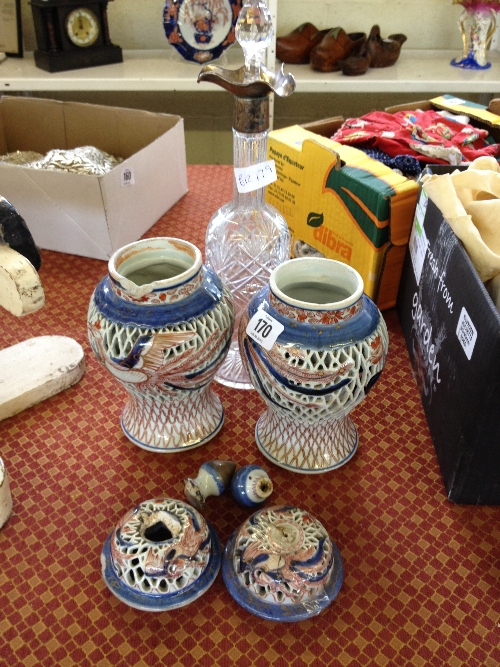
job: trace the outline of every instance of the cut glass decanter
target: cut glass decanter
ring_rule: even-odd
[[[290,257],[290,235],[286,221],[278,210],[265,202],[265,187],[257,186],[251,191],[240,191],[235,171],[233,200],[216,211],[208,225],[206,239],[206,264],[215,271],[231,291],[235,301],[235,328],[229,352],[215,379],[224,385],[244,389],[254,388],[241,360],[238,340],[239,321],[251,298],[267,284],[272,270]],[[210,81],[234,94],[233,139],[235,170],[249,168],[266,162],[269,125],[269,95],[274,92],[283,97],[290,95],[295,88],[295,81],[290,74],[284,75],[283,67],[275,74],[262,64],[263,57],[273,35],[271,18],[265,2],[261,0],[245,0],[236,24],[236,38],[244,51],[245,65],[237,70],[226,70],[215,65],[206,65],[200,72],[198,81]]]

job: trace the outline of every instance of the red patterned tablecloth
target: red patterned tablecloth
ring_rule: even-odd
[[[45,308],[22,319],[1,312],[2,347],[36,335],[59,334],[74,337],[86,350],[86,374],[76,386],[0,423],[0,454],[10,475],[15,512],[0,533],[0,664],[12,667],[66,667],[235,665],[265,667],[374,666],[497,667],[500,662],[500,508],[458,506],[448,503],[395,310],[384,312],[390,333],[389,359],[378,385],[352,414],[359,431],[360,445],[354,460],[335,472],[311,476],[290,473],[269,463],[259,452],[254,441],[254,425],[264,406],[256,391],[245,392],[215,385],[227,411],[224,429],[208,445],[183,453],[159,455],[140,449],[125,438],[118,422],[126,395],[98,365],[87,342],[86,313],[92,291],[107,269],[106,262],[46,251],[40,273],[46,294]],[[107,535],[125,512],[143,500],[164,495],[184,500],[183,479],[196,474],[201,463],[211,459],[232,459],[239,465],[255,462],[268,469],[274,483],[273,503],[295,504],[308,510],[324,524],[342,553],[345,571],[343,585],[334,603],[320,617],[292,624],[263,621],[240,608],[227,592],[220,573],[207,594],[187,607],[159,614],[135,611],[110,594],[101,577],[100,554]],[[230,166],[189,166],[189,193],[146,234],[181,236],[203,248],[206,225],[213,212],[233,195]],[[251,512],[237,506],[230,494],[208,499],[205,515],[216,529],[223,544]]]

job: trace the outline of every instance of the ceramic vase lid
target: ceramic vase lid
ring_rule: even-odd
[[[151,611],[162,611],[175,609],[186,605],[200,597],[212,584],[220,568],[221,557],[220,542],[213,528],[193,507],[181,501],[168,498],[159,498],[142,502],[124,516],[106,540],[101,556],[103,578],[112,593],[123,602],[137,609]]]
[[[343,577],[343,566],[340,552],[321,523],[305,510],[287,506],[274,506],[257,511],[232,535],[225,549],[222,568],[224,580],[231,595],[246,610],[264,619],[279,621],[300,621],[321,613],[336,597],[341,586]]]

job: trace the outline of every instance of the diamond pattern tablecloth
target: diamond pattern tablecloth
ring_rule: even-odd
[[[65,667],[238,665],[264,667],[374,666],[497,667],[500,663],[500,507],[457,506],[448,502],[395,311],[384,312],[390,332],[389,360],[377,386],[352,414],[360,435],[359,451],[349,464],[329,474],[310,476],[290,473],[269,463],[258,451],[252,431],[264,405],[257,394],[215,386],[226,407],[226,421],[221,433],[206,446],[183,453],[162,455],[144,451],[125,439],[118,422],[126,395],[98,365],[87,342],[86,311],[93,288],[108,269],[105,262],[45,251],[40,274],[46,294],[45,308],[20,320],[4,312],[0,313],[3,348],[35,335],[60,334],[73,337],[85,348],[87,371],[78,385],[0,423],[0,454],[10,475],[15,512],[0,533],[0,664],[12,667]],[[100,553],[107,535],[125,512],[143,500],[163,495],[184,499],[183,478],[196,475],[201,462],[212,459],[232,459],[238,464],[259,463],[269,471],[274,483],[273,503],[295,504],[308,510],[324,524],[344,556],[345,579],[337,599],[320,617],[290,625],[263,621],[241,609],[227,592],[220,574],[203,598],[182,609],[156,614],[129,609],[109,592],[101,577]],[[232,195],[232,178],[229,166],[189,166],[189,193],[151,229],[147,236],[181,236],[203,248],[206,225],[212,213]],[[227,495],[209,498],[204,514],[215,527],[223,544],[249,514]]]

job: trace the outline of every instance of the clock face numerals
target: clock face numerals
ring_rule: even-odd
[[[95,43],[99,35],[99,23],[97,18],[93,12],[88,9],[80,8],[72,11],[68,16],[66,22],[67,34],[70,40],[76,45],[82,47],[86,47]]]

